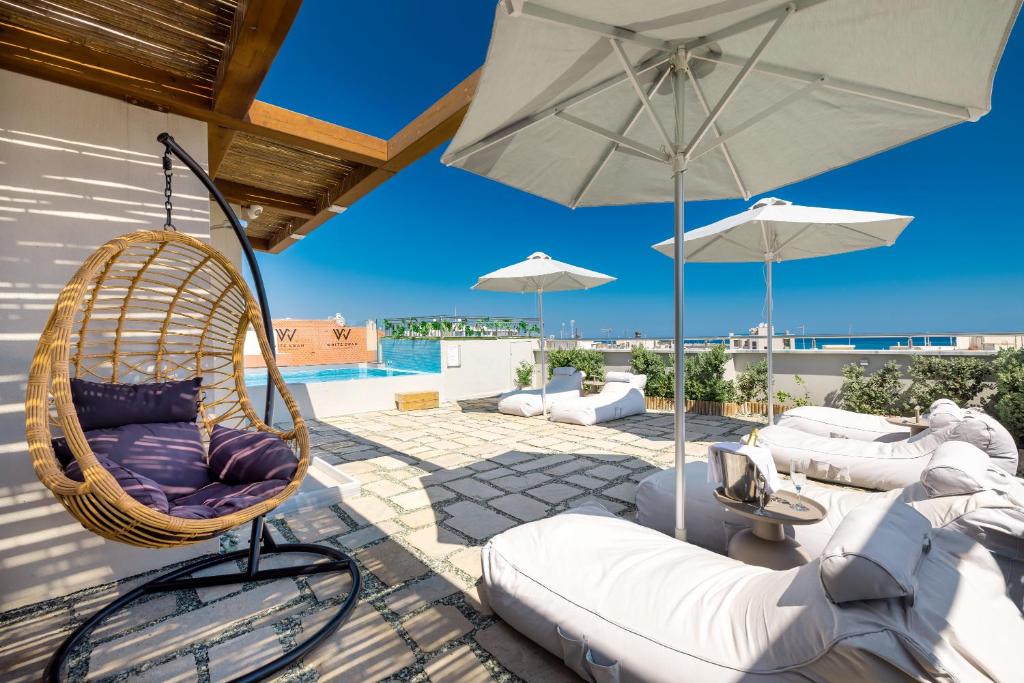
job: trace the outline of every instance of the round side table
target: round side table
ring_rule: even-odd
[[[714,492],[715,499],[725,507],[735,513],[753,521],[752,527],[736,533],[729,542],[728,556],[748,564],[766,567],[775,570],[784,570],[803,565],[812,559],[800,544],[785,535],[784,525],[804,525],[817,523],[826,517],[826,510],[822,505],[805,497],[800,499],[806,510],[797,510],[798,498],[794,492],[780,491],[772,494],[763,512],[759,512],[758,505],[734,500],[725,496],[721,488]]]
[[[902,417],[890,417],[886,418],[888,422],[892,424],[909,428],[911,437],[929,428],[929,423],[922,418]]]

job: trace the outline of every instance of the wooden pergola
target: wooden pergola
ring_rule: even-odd
[[[254,99],[296,15],[302,0],[135,0],[115,3],[90,0],[6,0],[0,4],[0,68],[121,99],[131,103],[204,121],[209,125],[209,172],[224,195],[233,203],[260,205],[265,209],[259,218],[248,222],[247,230],[254,248],[278,254],[452,136],[463,118],[477,86],[478,72],[473,73],[393,136],[385,140]]]

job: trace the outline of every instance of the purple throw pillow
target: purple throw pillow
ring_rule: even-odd
[[[167,513],[169,509],[168,499],[164,492],[157,483],[148,478],[123,467],[105,456],[97,455],[98,463],[111,474],[126,493],[134,499],[144,505],[160,512]],[[77,461],[73,461],[65,470],[65,474],[72,480],[81,482],[85,481],[84,475]]]
[[[169,515],[194,519],[203,519],[227,515],[250,507],[277,494],[287,486],[288,481],[273,479],[254,483],[230,485],[218,482],[213,483],[189,495],[172,500]]]
[[[197,415],[201,378],[197,377],[188,380],[153,383],[132,384],[100,383],[77,379],[70,380],[71,394],[81,427],[85,431],[134,424],[174,422],[195,422]]]
[[[169,499],[189,494],[212,482],[198,425],[190,422],[168,422],[148,424],[130,424],[114,428],[93,430],[85,435],[95,455],[105,457],[117,464],[156,483]]]
[[[216,425],[212,431],[209,447],[209,468],[213,477],[227,484],[247,484],[276,479],[291,480],[296,472],[298,463],[295,455],[283,440],[271,433],[240,430]]]

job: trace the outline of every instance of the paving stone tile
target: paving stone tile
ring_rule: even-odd
[[[196,683],[199,679],[195,657],[190,652],[164,663],[151,667],[139,674],[130,678],[131,683]]]
[[[532,472],[527,474],[515,476],[516,475],[502,477],[491,480],[491,483],[502,488],[512,492],[519,492],[529,488],[537,486],[548,481],[552,478],[538,472]]]
[[[606,485],[607,481],[580,474],[579,474],[566,477],[565,481],[574,485],[593,490]]]
[[[387,535],[385,531],[377,526],[367,526],[360,529],[341,536],[337,540],[346,549],[353,550],[385,537]]]
[[[609,497],[631,503],[635,502],[637,486],[635,482],[625,482],[605,490],[601,492],[603,496]]]
[[[478,479],[485,481],[490,481],[494,479],[508,475],[515,475],[514,471],[508,468],[498,466],[493,469],[473,475]]]
[[[590,466],[591,462],[582,458],[576,458],[569,461],[545,470],[545,474],[553,476],[560,477],[572,473]]]
[[[21,683],[36,683],[43,679],[43,672],[48,661],[61,642],[70,632],[70,614],[66,608],[56,611],[29,615],[0,628],[0,680]]]
[[[465,572],[475,579],[479,579],[483,572],[481,560],[481,547],[477,546],[463,548],[447,558],[449,562],[459,569]]]
[[[472,630],[474,626],[452,605],[441,605],[436,607],[431,607],[404,620],[402,624],[408,634],[419,647],[426,652],[434,651],[449,642],[464,635]]]
[[[550,506],[536,500],[520,494],[510,494],[489,501],[489,505],[503,512],[523,521],[533,521],[544,517]]]
[[[405,538],[406,542],[430,557],[437,559],[441,559],[453,552],[467,546],[467,542],[461,537],[446,528],[437,526],[429,526],[408,534]]]
[[[407,493],[392,497],[390,500],[405,510],[413,510],[451,499],[455,497],[454,493],[440,486],[430,486],[425,489],[411,491]]]
[[[439,521],[438,517],[442,518],[446,516],[436,511],[432,508],[425,508],[414,512],[404,514],[399,517],[400,521],[407,526],[414,529],[433,524],[435,524]]]
[[[479,500],[485,500],[501,495],[502,491],[476,479],[471,477],[451,481],[446,484],[447,487],[465,496]]]
[[[526,491],[530,495],[539,498],[553,504],[561,502],[580,494],[584,493],[584,490],[562,483],[551,483]]]
[[[484,540],[515,525],[513,521],[471,502],[462,501],[446,507],[445,511],[452,515],[451,519],[446,520],[445,524],[475,539]]]
[[[145,602],[134,602],[130,608],[119,611],[107,618],[98,626],[91,631],[90,638],[101,639],[110,637],[175,613],[177,609],[177,598],[174,593],[160,594]],[[232,590],[240,590],[241,586],[232,587]]]
[[[409,488],[403,484],[384,479],[381,479],[374,482],[361,486],[363,491],[372,493],[378,496],[385,498],[406,492]]]
[[[416,662],[415,656],[403,638],[370,605],[363,603],[358,606],[348,621],[323,643],[304,658],[302,665],[319,673],[318,681],[326,683],[361,683],[386,679]],[[328,608],[306,618],[302,622],[303,631],[307,636],[317,630],[335,613]]]
[[[393,586],[409,579],[423,575],[430,569],[411,553],[393,540],[389,539],[376,545],[361,549],[355,555],[364,568],[372,573],[386,585]]]
[[[515,451],[512,451],[492,457],[491,460],[496,463],[507,467],[522,462],[533,459],[533,455]]]
[[[483,616],[490,616],[494,614],[493,610],[488,603],[485,589],[482,580],[476,584],[463,592],[464,599],[469,606]]]
[[[539,470],[559,464],[573,457],[565,454],[556,454],[538,458],[511,466],[513,469],[520,472],[527,472],[535,470]]]
[[[323,602],[338,596],[346,595],[351,591],[352,585],[351,577],[346,573],[333,572],[328,574],[310,575],[306,580],[310,588],[319,602]]]
[[[427,578],[409,585],[385,597],[385,605],[391,610],[398,614],[403,615],[461,590],[460,582],[455,581],[455,577],[443,574],[433,574]]]
[[[553,655],[520,634],[503,622],[499,621],[475,634],[476,642],[495,657],[504,667],[522,679],[531,683],[578,683],[580,678]]]
[[[374,496],[365,495],[355,498],[347,499],[340,505],[340,509],[350,516],[360,526],[368,524],[375,524],[396,517],[399,512]]]
[[[586,474],[589,476],[609,480],[620,477],[629,473],[629,469],[615,465],[605,464],[587,471]]]
[[[218,683],[231,680],[254,670],[280,656],[284,653],[279,637],[272,626],[264,626],[209,648],[209,671],[211,683]]]
[[[295,513],[287,516],[286,520],[289,528],[301,543],[314,543],[325,538],[342,534],[351,529],[331,508],[323,508],[312,511]]]
[[[384,455],[372,458],[366,461],[376,467],[386,470],[400,469],[414,463],[414,459],[409,457],[394,455]]]
[[[431,683],[487,683],[494,680],[490,673],[483,665],[469,646],[462,645],[428,662],[424,668]]]
[[[442,469],[432,472],[422,478],[422,483],[425,485],[442,484],[452,480],[464,477],[471,472],[463,468],[456,468],[454,469]]]
[[[105,676],[143,662],[158,659],[191,643],[209,641],[238,622],[270,608],[278,607],[298,598],[300,594],[293,579],[284,579],[257,586],[235,598],[191,611],[97,646],[92,651],[90,661],[90,674],[95,677]]]

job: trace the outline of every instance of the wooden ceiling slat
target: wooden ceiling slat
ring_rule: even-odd
[[[283,215],[308,219],[316,215],[316,208],[305,203],[293,196],[243,184],[221,178],[215,181],[218,188],[229,201],[241,204],[257,204],[273,210]]]

